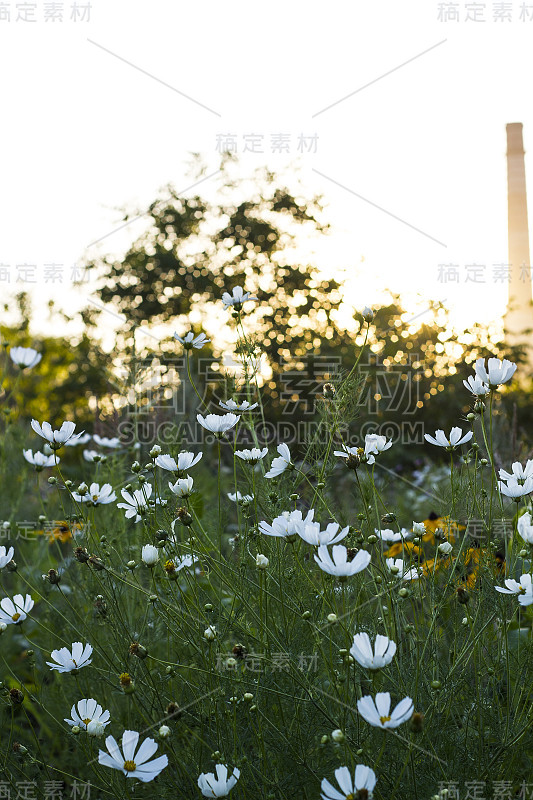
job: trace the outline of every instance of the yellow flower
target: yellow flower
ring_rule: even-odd
[[[432,513],[429,518],[423,521],[426,528],[426,533],[422,536],[423,541],[435,544],[435,531],[439,529],[444,533],[446,539],[452,543],[455,541],[455,535],[461,530],[465,530],[465,526],[460,524],[448,517],[439,517]]]
[[[66,542],[73,538],[74,532],[82,530],[82,526],[76,523],[72,524],[65,521],[56,521],[53,529],[40,530],[36,532],[40,535],[47,535],[50,543],[51,543],[57,540],[61,542]]]

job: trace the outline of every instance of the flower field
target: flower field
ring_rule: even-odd
[[[245,800],[460,800],[527,800],[533,796],[532,634],[533,460],[500,465],[495,450],[499,397],[521,373],[509,360],[479,358],[463,388],[471,409],[451,430],[440,430],[438,418],[424,437],[428,459],[436,459],[417,483],[379,469],[385,458],[400,460],[408,444],[371,431],[354,440],[346,423],[374,311],[366,307],[359,318],[363,345],[354,349],[352,369],[323,385],[314,427],[302,439],[264,444],[260,434],[264,410],[257,349],[247,325],[247,311],[258,300],[238,285],[220,298],[236,341],[234,393],[217,402],[205,400],[190,365],[210,340],[197,329],[175,338],[176,351],[184,354],[186,365],[176,391],[188,391],[196,404],[190,435],[160,438],[156,427],[152,441],[126,443],[117,430],[101,435],[63,419],[31,420],[11,402],[47,358],[30,347],[4,347],[2,370],[14,379],[4,383],[1,459],[0,634],[0,798],[230,798]]]

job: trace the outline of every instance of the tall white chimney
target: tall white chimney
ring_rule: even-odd
[[[530,361],[533,361],[533,307],[526,185],[522,123],[511,123],[506,126],[507,136],[508,209],[508,257],[510,274],[508,304],[504,320],[507,341],[511,344],[527,345]]]

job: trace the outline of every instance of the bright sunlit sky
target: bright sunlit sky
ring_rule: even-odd
[[[428,0],[376,0],[372,3],[272,0],[268,3],[158,0],[93,0],[89,21],[71,21],[72,0],[63,2],[64,21],[44,22],[46,2],[34,0],[36,22],[16,21],[23,3],[10,0],[11,20],[0,19],[0,67],[3,75],[0,180],[0,265],[1,296],[29,289],[38,312],[35,327],[44,326],[47,299],[68,311],[84,306],[95,287],[71,288],[71,270],[88,254],[121,252],[142,228],[142,220],[112,234],[121,219],[118,206],[147,206],[169,181],[181,190],[192,184],[186,170],[191,151],[202,153],[212,174],[218,167],[217,138],[233,134],[244,176],[263,164],[286,171],[297,166],[308,193],[323,192],[333,231],[316,252],[316,261],[324,267],[344,270],[351,276],[346,298],[357,306],[378,301],[383,287],[403,292],[409,304],[417,291],[427,299],[442,299],[460,323],[496,320],[505,310],[507,284],[493,281],[493,264],[507,262],[505,124],[523,121],[525,148],[533,151],[533,107],[530,84],[533,67],[533,20],[520,20],[522,2],[508,3],[512,21],[493,22],[499,2],[483,2],[486,22],[465,21],[467,2],[455,3],[460,21],[438,22],[439,3]],[[465,283],[467,264],[486,264],[486,284]],[[445,284],[439,277],[440,264],[456,264],[460,282]],[[272,135],[287,134],[289,152],[272,153]],[[299,135],[316,136],[316,152],[298,152]],[[243,153],[247,134],[257,134],[261,153]],[[63,280],[44,283],[45,265],[56,264]],[[214,198],[215,182],[209,179],[196,190]],[[37,266],[23,272],[37,282],[16,282],[23,264]],[[533,193],[533,161],[525,155],[529,186]],[[112,315],[104,315],[111,328],[118,323]]]

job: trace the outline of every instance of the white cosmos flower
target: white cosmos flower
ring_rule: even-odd
[[[502,481],[498,481],[498,486],[501,493],[506,496],[514,499],[518,499],[532,492],[533,490],[533,477],[527,477],[523,483],[518,481],[516,477],[510,477],[506,483]]]
[[[23,454],[26,461],[34,466],[39,470],[46,468],[52,467],[60,462],[60,458],[53,455],[46,455],[38,451],[34,452],[30,449],[26,450],[23,450]]]
[[[14,553],[14,548],[11,546],[7,551],[5,546],[0,546],[0,569],[2,569],[13,559]]]
[[[266,447],[262,449],[256,448],[247,449],[240,451],[235,451],[235,456],[248,463],[251,465],[255,465],[261,460],[268,454],[268,448]]]
[[[411,534],[410,532],[403,528],[400,532],[395,532],[390,529],[385,529],[381,530],[375,529],[375,535],[383,541],[392,543],[407,539]]]
[[[329,523],[324,531],[320,531],[320,523],[311,521],[310,522],[297,524],[297,532],[302,539],[313,546],[330,545],[336,544],[344,539],[347,535],[349,531],[349,525],[339,531],[340,525],[337,523]]]
[[[282,514],[274,519],[271,525],[263,521],[259,523],[259,530],[264,534],[271,536],[283,538],[291,538],[295,539],[298,534],[299,528],[312,523],[314,515],[314,510],[310,509],[304,520],[301,510],[296,510],[283,512]]]
[[[406,697],[390,712],[391,701],[390,692],[376,693],[375,700],[369,695],[363,697],[358,700],[357,705],[358,710],[361,716],[371,725],[385,729],[392,729],[397,727],[408,720],[412,716],[414,709],[413,701],[410,697]]]
[[[228,778],[228,767],[222,763],[215,766],[216,773],[202,773],[198,778],[198,785],[203,797],[212,798],[226,797],[236,784],[240,776],[240,772],[238,768],[234,768],[231,776]]]
[[[473,434],[472,430],[463,436],[461,427],[453,427],[448,438],[445,434],[444,431],[440,429],[435,432],[435,437],[428,434],[424,434],[424,438],[429,442],[437,446],[444,447],[452,451],[454,448],[471,440]]]
[[[253,296],[248,292],[244,292],[243,288],[239,286],[233,288],[232,293],[224,292],[222,296],[222,300],[226,309],[232,306],[239,311],[243,304],[249,300],[252,301],[258,301],[257,297]]]
[[[365,631],[354,635],[353,642],[350,653],[357,662],[362,666],[371,670],[377,670],[389,664],[392,660],[396,652],[397,647],[395,642],[387,637],[379,634],[376,637],[373,650],[369,636]]]
[[[21,594],[17,594],[12,599],[5,597],[0,603],[0,622],[7,624],[18,624],[25,620],[28,614],[34,606],[34,601],[28,593],[24,598]]]
[[[88,724],[87,729],[87,735],[95,737],[100,737],[104,734],[105,730],[105,724],[97,720],[93,720]]]
[[[420,579],[422,572],[420,569],[415,567],[409,568],[407,564],[400,558],[396,559],[392,558],[386,558],[386,565],[389,570],[404,580],[411,580]]]
[[[191,555],[184,555],[177,558],[172,558],[175,567],[175,571],[179,571],[185,568],[189,568],[190,567],[199,560],[197,556]]]
[[[421,536],[425,534],[426,530],[425,523],[423,522],[417,522],[413,521],[413,527],[412,525],[413,533],[416,535]]]
[[[34,431],[43,438],[48,441],[54,450],[58,449],[69,440],[77,441],[82,436],[84,432],[74,435],[75,423],[69,421],[65,421],[59,430],[53,430],[49,422],[44,421],[41,426],[37,420],[31,419],[31,426]]]
[[[106,725],[109,724],[110,714],[109,710],[104,711],[101,705],[98,704],[96,700],[92,698],[83,699],[72,705],[70,719],[65,718],[64,721],[71,726],[78,726],[83,730],[87,731],[95,735],[100,735],[104,730]],[[97,723],[101,726],[90,732],[88,726],[92,723]]]
[[[169,481],[169,487],[171,491],[178,497],[183,499],[187,498],[192,494],[193,490],[193,484],[194,482],[192,477],[189,476],[185,478],[180,478],[173,484]]]
[[[37,365],[42,360],[42,355],[32,348],[18,347],[12,347],[10,350],[10,357],[13,363],[22,369],[27,368],[31,368]]]
[[[125,730],[122,736],[122,752],[116,740],[111,735],[106,738],[105,743],[108,753],[99,750],[99,763],[122,772],[128,778],[136,778],[142,782],[148,782],[157,777],[168,764],[168,758],[166,754],[158,757],[152,761],[148,761],[157,751],[158,745],[153,738],[146,738],[135,753],[139,739],[139,733],[135,731]]]
[[[94,441],[100,446],[106,447],[114,449],[119,448],[121,445],[120,439],[117,437],[109,438],[105,437],[101,437],[95,433],[93,436]]]
[[[533,532],[532,517],[530,512],[528,512],[519,517],[517,524],[517,529],[519,534],[526,543],[533,544]]]
[[[474,375],[463,381],[464,386],[474,395],[478,397],[486,394],[490,392],[490,388],[481,378],[476,375]]]
[[[238,491],[235,493],[227,493],[228,498],[233,502],[241,503],[247,505],[253,502],[253,495],[243,495]]]
[[[359,456],[362,448],[355,447],[350,447],[344,444],[342,446],[343,449],[339,451],[334,451],[334,455],[343,458],[347,459],[351,456]]]
[[[348,552],[346,547],[342,545],[333,545],[331,556],[326,545],[322,545],[318,547],[318,553],[314,557],[320,568],[327,573],[339,577],[345,577],[352,576],[366,568],[370,562],[371,557],[369,552],[363,550],[359,550],[351,561],[348,560]]]
[[[223,408],[231,412],[240,412],[251,411],[258,407],[258,403],[250,404],[249,401],[244,401],[240,404],[236,402],[232,399],[230,399],[225,402],[220,402],[219,405]]]
[[[150,484],[143,484],[142,489],[136,490],[132,493],[128,492],[125,488],[121,490],[121,495],[126,502],[117,504],[118,508],[126,509],[125,518],[130,518],[135,517],[134,522],[139,522],[144,514],[156,503],[160,502],[159,497],[152,501],[150,499],[152,494],[153,488]]]
[[[196,337],[191,330],[184,337],[180,337],[177,333],[173,334],[174,338],[182,344],[187,351],[193,348],[200,349],[212,341],[206,337],[204,333],[200,333]]]
[[[374,772],[370,767],[360,764],[356,766],[354,776],[352,782],[352,776],[348,767],[342,766],[335,770],[335,777],[341,791],[339,792],[325,777],[321,783],[321,800],[353,800],[357,797],[365,798],[368,800],[372,800],[373,793],[377,780]]]
[[[505,588],[497,586],[494,587],[499,593],[516,595],[520,605],[527,606],[533,604],[533,587],[531,574],[527,573],[520,576],[520,583],[513,579],[508,579],[504,580]]]
[[[239,419],[237,415],[230,413],[224,415],[208,414],[205,418],[201,414],[197,414],[197,420],[202,427],[217,436],[221,436],[235,426]]]
[[[440,544],[439,544],[437,549],[441,553],[445,555],[449,555],[452,552],[453,548],[452,544],[447,541]]]
[[[83,456],[84,460],[90,463],[94,462],[95,457],[101,458],[101,454],[98,451],[94,450],[89,450],[85,449],[84,451],[83,449]]]
[[[85,666],[89,665],[92,661],[91,656],[94,648],[89,644],[84,645],[80,642],[74,642],[70,651],[67,647],[51,651],[51,657],[58,663],[46,662],[51,668],[63,673],[73,672],[78,670]]]
[[[518,366],[505,358],[503,361],[497,358],[489,358],[487,362],[487,367],[485,367],[485,358],[478,358],[475,363],[475,370],[476,376],[489,385],[490,388],[495,388],[500,385],[505,383],[511,379]]]
[[[73,498],[78,502],[85,502],[94,506],[107,504],[116,500],[116,495],[110,483],[103,484],[101,489],[99,483],[91,483],[89,490],[86,494],[82,495],[75,492],[72,493]]]
[[[510,473],[502,469],[499,470],[499,477],[503,480],[515,479],[519,482],[523,483],[529,478],[533,477],[533,460],[527,460],[525,467],[519,462],[513,462]]]
[[[290,450],[286,444],[283,443],[278,445],[277,449],[279,456],[273,459],[270,470],[265,474],[264,478],[272,478],[277,477],[280,475],[292,464]]]
[[[178,454],[176,461],[172,456],[164,454],[158,456],[155,460],[155,464],[165,470],[180,473],[185,472],[199,462],[203,455],[202,453],[196,454],[196,455],[190,452],[183,451]]]
[[[88,443],[92,439],[91,434],[86,433],[82,435],[77,439],[73,440],[68,440],[65,444],[68,446],[83,445]]]
[[[158,562],[159,558],[159,553],[158,549],[154,546],[150,544],[147,544],[142,547],[141,558],[144,563],[148,566],[154,566]]]
[[[376,434],[366,434],[365,439],[364,451],[367,458],[367,463],[371,465],[375,463],[375,455],[389,449],[392,445],[392,440],[389,440],[384,436]]]

